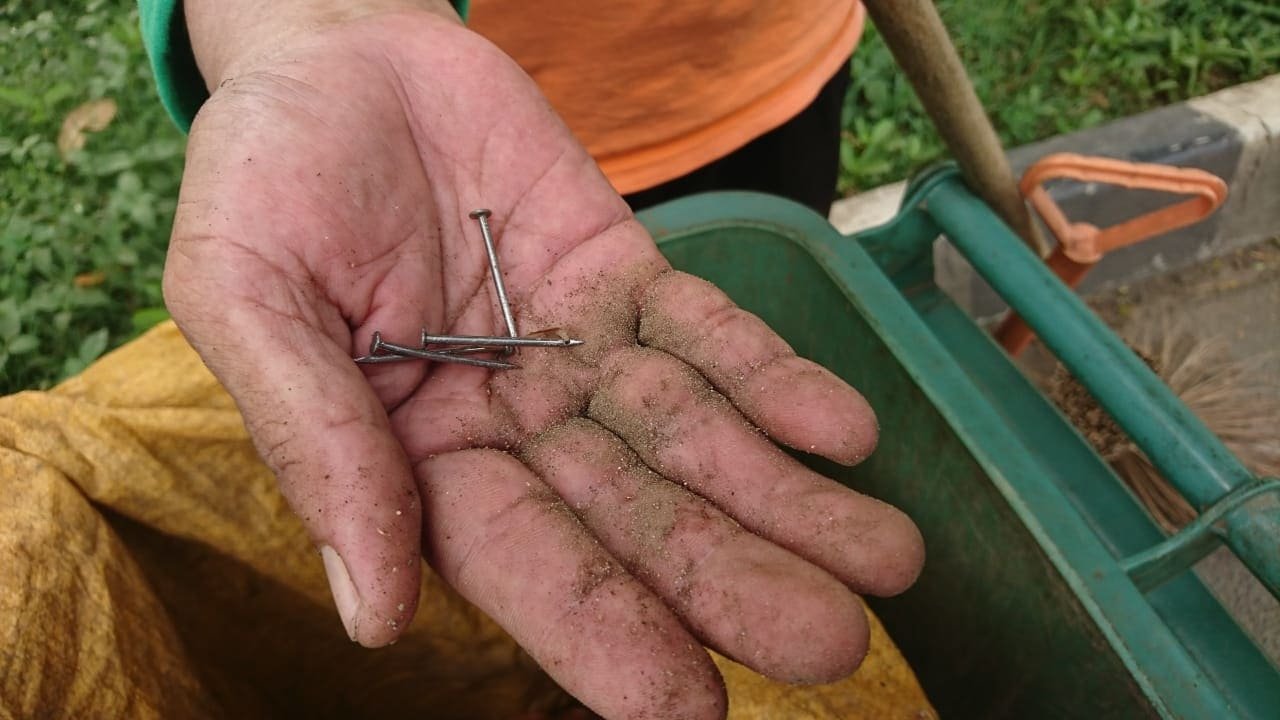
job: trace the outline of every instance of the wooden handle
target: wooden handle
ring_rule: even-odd
[[[1047,245],[1030,216],[996,133],[986,114],[932,0],[862,0],[872,19],[898,64],[905,73],[972,190],[997,212],[1004,221],[1042,258],[1047,254]]]

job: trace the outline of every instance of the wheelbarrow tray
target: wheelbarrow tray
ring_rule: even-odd
[[[877,411],[881,429],[879,447],[870,459],[852,470],[802,454],[805,463],[848,486],[894,504],[915,519],[926,539],[927,563],[917,585],[897,598],[870,601],[944,717],[1078,717],[1280,718],[1280,674],[1190,571],[1180,572],[1144,593],[1120,562],[1166,538],[1112,470],[994,343],[932,282],[931,245],[939,233],[923,206],[907,208],[888,231],[845,238],[811,210],[779,198],[751,193],[713,193],[670,202],[640,215],[673,265],[721,286],[741,306],[759,315],[801,354],[833,370],[863,393]],[[977,198],[968,197],[978,211],[995,218]]]

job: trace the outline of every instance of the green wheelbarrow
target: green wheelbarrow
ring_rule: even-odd
[[[962,182],[953,168],[937,168],[912,182],[898,217],[883,226],[845,238],[814,212],[780,198],[748,193],[715,193],[677,200],[640,215],[674,265],[710,280],[777,330],[799,353],[827,366],[862,391],[879,413],[882,441],[872,458],[854,470],[804,457],[827,476],[899,506],[915,519],[927,540],[928,560],[917,586],[898,598],[871,602],[944,717],[1053,717],[1280,718],[1280,674],[1188,568],[1220,543],[1229,546],[1274,594],[1280,583],[1280,480],[1253,477],[1140,360],[1085,307]],[[1198,520],[1175,535],[1165,536],[1103,459],[1007,358],[1006,354],[933,283],[932,243],[944,234],[1068,367],[1200,513]]]

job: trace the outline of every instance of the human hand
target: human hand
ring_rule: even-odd
[[[641,226],[522,72],[491,45],[447,18],[441,3],[369,0],[326,13],[324,2],[281,2],[262,18],[257,3],[187,1],[188,21],[202,71],[215,91],[195,122],[165,277],[166,301],[183,332],[237,401],[254,442],[321,550],[339,612],[351,638],[370,647],[393,642],[416,609],[421,555],[452,586],[499,622],[567,690],[605,717],[718,717],[725,712],[724,690],[703,644],[772,677],[791,682],[827,682],[851,673],[866,651],[867,624],[855,593],[893,595],[913,583],[924,559],[920,534],[903,513],[807,470],[764,437],[851,465],[866,457],[877,439],[873,413],[860,396],[827,371],[796,356],[776,335],[705,282],[671,270]],[[575,349],[529,349],[516,356],[521,369],[501,372],[443,364],[354,365],[374,332],[411,345],[423,326],[444,334],[501,334],[482,244],[468,210],[491,207],[506,281],[523,333],[552,327],[587,343]]]

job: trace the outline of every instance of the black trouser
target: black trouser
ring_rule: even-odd
[[[835,197],[838,168],[842,110],[849,79],[848,65],[843,66],[822,89],[816,99],[797,116],[727,156],[685,175],[650,189],[627,195],[625,199],[635,211],[686,195],[716,190],[753,190],[782,196],[799,202],[826,216]]]

